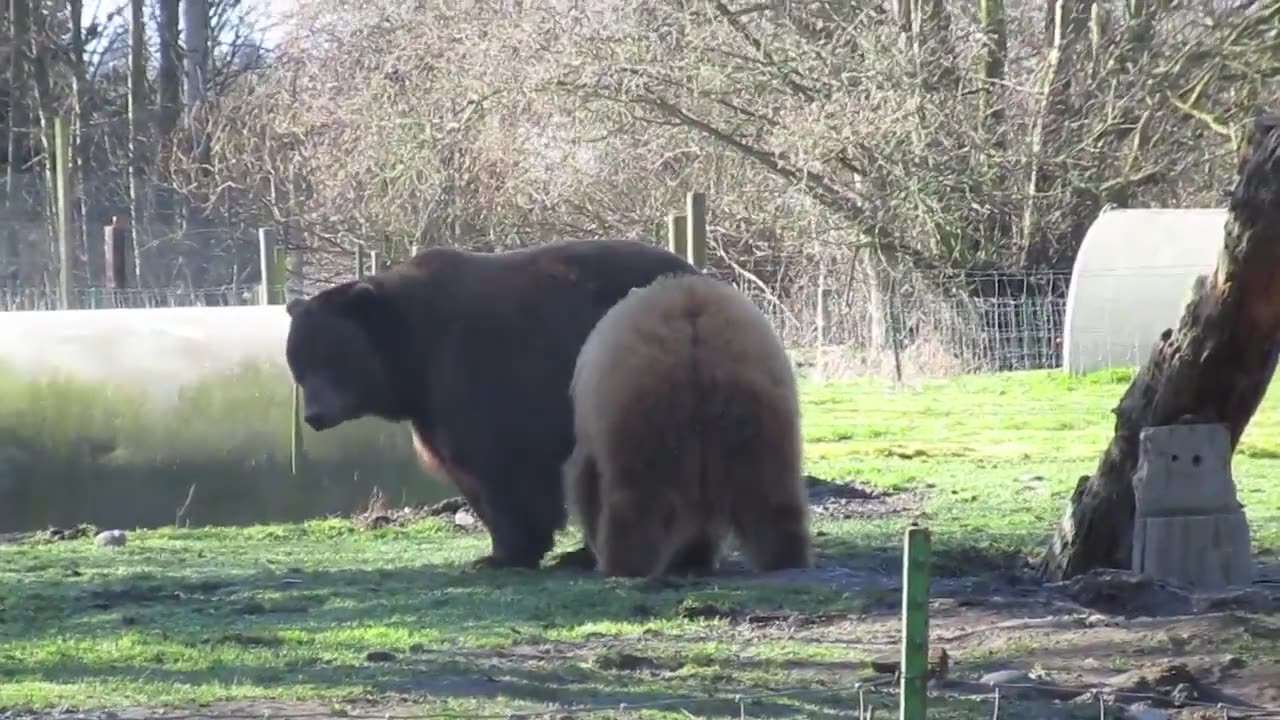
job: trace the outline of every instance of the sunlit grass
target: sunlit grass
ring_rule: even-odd
[[[722,697],[780,687],[833,684],[869,658],[867,650],[752,636],[720,619],[694,617],[681,609],[705,604],[757,611],[859,611],[887,602],[883,590],[766,583],[728,576],[690,587],[654,590],[635,583],[543,571],[471,572],[465,565],[489,549],[484,533],[462,533],[437,520],[362,532],[343,519],[237,528],[160,529],[133,533],[123,549],[97,548],[90,539],[0,546],[0,706],[167,704],[262,698],[338,701],[359,697],[411,696],[440,712],[492,712],[556,703],[637,702],[677,696]],[[808,473],[919,495],[920,511],[934,531],[938,574],[966,570],[966,558],[1037,552],[1079,476],[1091,472],[1112,430],[1111,411],[1129,379],[1126,372],[1071,378],[1054,371],[927,381],[901,390],[873,380],[803,384]],[[1280,543],[1280,491],[1268,479],[1280,472],[1280,417],[1274,397],[1264,404],[1241,444],[1234,471],[1259,547],[1273,553]],[[822,557],[884,555],[892,561],[907,515],[816,523]],[[848,692],[769,701],[769,717],[839,714],[857,699]],[[990,717],[989,704],[953,702],[935,708],[939,718]],[[726,702],[696,708],[699,716],[738,717],[739,706]],[[619,666],[618,647],[647,659],[642,669]],[[560,537],[559,551],[574,546],[575,532]],[[394,654],[394,661],[369,659],[376,650]]]

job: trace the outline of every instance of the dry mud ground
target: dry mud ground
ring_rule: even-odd
[[[859,705],[877,708],[876,717],[897,717],[893,675],[900,635],[900,555],[888,552],[847,558],[825,553],[813,570],[754,577],[762,585],[848,589],[854,608],[802,613],[752,607],[747,594],[738,602],[678,602],[664,611],[645,599],[681,595],[700,586],[695,580],[633,585],[635,619],[655,622],[652,628],[624,638],[606,632],[553,642],[535,633],[497,647],[447,647],[371,648],[364,660],[403,678],[392,690],[352,700],[318,702],[234,701],[176,708],[122,707],[107,711],[0,711],[0,718],[175,718],[512,717],[859,717]],[[931,718],[1091,718],[1104,717],[1181,718],[1280,718],[1280,568],[1261,565],[1253,588],[1214,595],[1196,595],[1121,572],[1100,572],[1058,585],[1039,584],[1025,559],[949,558],[931,586]],[[814,508],[818,516],[900,515],[913,510],[910,494],[884,494],[854,486],[833,488],[813,479]],[[422,515],[443,515],[462,532],[473,532],[466,508],[455,502],[424,511],[374,513],[353,520],[359,528],[423,523]],[[664,682],[693,674],[712,690],[691,696],[664,690]],[[795,659],[766,664],[746,650],[771,644],[795,649]],[[660,624],[671,617],[703,621],[695,632],[664,633]],[[723,577],[746,576],[735,557]],[[463,711],[444,700],[467,698],[472,710]]]

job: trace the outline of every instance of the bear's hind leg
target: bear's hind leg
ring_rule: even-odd
[[[563,467],[566,502],[573,517],[582,526],[583,546],[560,554],[550,565],[554,569],[593,570],[596,566],[595,546],[601,508],[598,465],[583,443],[578,443]]]
[[[535,569],[539,567],[543,558],[553,548],[555,532],[562,521],[545,502],[533,502],[527,499],[522,502],[505,499],[497,502],[490,501],[490,519],[489,529],[492,541],[491,554],[477,562],[487,567],[509,567]]]
[[[793,455],[774,448],[763,457],[757,454],[737,458],[724,469],[737,477],[724,477],[722,486],[731,490],[732,496],[727,498],[731,525],[743,552],[753,568],[758,572],[809,567],[813,561],[812,540],[809,523],[808,494]]]
[[[754,569],[761,572],[810,567],[812,563],[812,542],[808,524],[807,506],[792,500],[770,499],[764,496],[738,500],[733,517],[734,531],[745,555]]]
[[[531,522],[514,514],[509,508],[495,508],[487,528],[491,537],[491,553],[473,562],[475,566],[489,568],[517,568],[534,569],[539,567],[542,559],[554,544],[554,528],[545,528],[545,523]]]
[[[661,575],[666,568],[675,550],[672,534],[673,509],[662,499],[616,490],[605,502],[601,511],[595,549],[598,572],[605,576],[622,577],[655,577]]]
[[[486,568],[515,568],[536,569],[554,544],[555,531],[564,524],[565,514],[558,466],[538,467],[535,463],[525,462],[526,471],[520,474],[514,467],[499,465],[486,469],[487,474],[476,484],[484,489],[484,499],[487,512],[483,521],[490,535],[492,548],[490,554],[475,561],[474,566]]]
[[[674,575],[687,575],[703,577],[712,575],[715,571],[719,553],[719,544],[709,534],[699,533],[684,543],[675,554],[668,565],[667,574]]]

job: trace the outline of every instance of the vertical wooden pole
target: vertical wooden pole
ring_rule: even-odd
[[[259,247],[261,267],[261,288],[260,303],[264,305],[283,303],[287,271],[287,254],[283,248],[276,248],[268,227],[259,228]],[[295,475],[300,474],[305,457],[302,430],[302,398],[300,388],[295,382],[292,387],[290,433],[290,472]]]
[[[281,301],[286,302],[292,297],[300,296],[305,292],[305,277],[306,257],[305,250],[301,247],[296,247],[289,255],[286,284],[292,287],[293,291],[292,296],[287,291]]]
[[[889,290],[887,299],[889,307],[889,330],[894,362],[896,384],[901,384],[903,380],[902,359],[904,329],[899,306],[898,288],[895,276],[890,273],[888,286]]]
[[[273,239],[268,228],[259,228],[260,284],[260,303],[264,305],[272,304],[273,294],[272,285],[277,276],[276,269],[276,255]]]
[[[0,291],[7,291],[11,283],[11,274],[16,275],[17,260],[13,238],[17,236],[7,230],[0,237]]]
[[[365,277],[365,254],[363,246],[357,246],[355,250],[355,268],[357,280]]]
[[[296,476],[302,472],[305,459],[305,453],[303,433],[302,404],[302,393],[299,384],[293,383],[291,402],[292,406],[291,419],[290,444],[291,473]]]
[[[289,257],[286,247],[277,246],[273,248],[275,259],[273,263],[274,276],[272,280],[272,304],[283,304],[287,303],[286,294],[289,272]]]
[[[677,213],[669,213],[668,218],[668,247],[671,252],[678,255],[683,258],[687,256],[687,224],[685,215]]]
[[[72,257],[70,249],[71,220],[70,215],[70,159],[69,155],[70,141],[69,125],[66,118],[60,115],[54,117],[55,167],[55,196],[56,210],[55,227],[59,259],[59,279],[60,309],[70,309]]]
[[[129,284],[128,273],[129,264],[127,255],[128,245],[128,237],[124,227],[113,216],[112,223],[104,226],[104,248],[107,307],[114,307],[120,304],[123,291],[127,289]]]
[[[371,275],[377,274],[380,268],[380,253],[377,251],[370,251],[369,256],[369,267],[368,274]]]
[[[827,345],[829,328],[829,308],[826,272],[824,263],[820,270],[816,302],[818,345],[820,349]]]
[[[707,252],[707,220],[706,197],[704,192],[688,192],[686,200],[686,212],[688,225],[687,234],[688,251],[687,260],[700,271],[706,268]]]
[[[903,567],[902,642],[900,669],[900,720],[926,720],[929,641],[929,620],[928,616],[931,540],[928,529],[914,526],[908,528],[905,534]]]

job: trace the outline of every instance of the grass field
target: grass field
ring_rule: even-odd
[[[980,598],[1040,548],[1078,476],[1091,472],[1112,428],[1112,409],[1129,379],[1128,372],[1069,378],[1055,371],[929,381],[903,390],[867,381],[805,385],[804,402],[808,473],[892,492],[846,517],[817,515],[820,568],[792,578],[756,578],[737,574],[661,588],[564,572],[472,571],[465,564],[488,550],[487,536],[434,519],[364,531],[345,518],[237,529],[211,528],[136,532],[124,548],[99,548],[88,538],[55,542],[36,538],[0,546],[0,709],[69,706],[89,709],[210,703],[198,716],[337,716],[365,711],[494,715],[567,706],[632,707],[603,716],[724,717],[850,717],[859,702],[853,683],[871,677],[866,660],[896,654],[898,596],[893,587],[902,528],[921,517],[935,532],[935,643],[944,642],[953,656],[952,676],[975,678],[992,668],[1036,668],[1061,681],[1076,666],[1114,673],[1138,667],[1172,630],[1134,622],[1100,639],[1053,630],[972,636],[972,631],[1004,619],[954,598]],[[1268,399],[1240,446],[1233,468],[1261,556],[1273,558],[1280,541],[1280,449],[1280,399]],[[1207,656],[1219,651],[1245,657],[1259,673],[1280,668],[1280,618],[1263,612],[1229,627],[1186,627],[1178,631]],[[1035,710],[1034,700],[1008,699],[1009,717],[1098,717],[1097,702]],[[953,697],[936,700],[930,718],[991,718],[987,699]],[[864,697],[888,718],[897,700],[884,692]],[[758,699],[739,698],[799,688],[805,693]],[[577,533],[567,530],[557,549],[571,548]],[[585,714],[562,708],[561,718]]]

